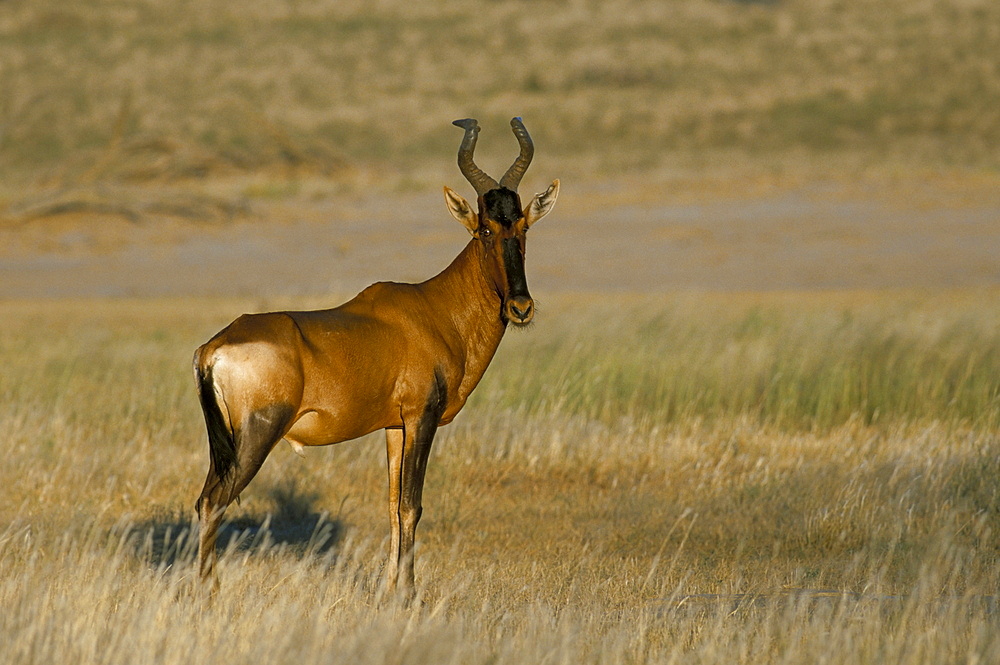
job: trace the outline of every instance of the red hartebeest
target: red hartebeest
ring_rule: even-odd
[[[509,323],[522,326],[533,320],[534,308],[524,274],[525,231],[552,209],[560,189],[558,180],[522,208],[516,189],[531,160],[534,146],[519,117],[510,122],[521,148],[518,157],[499,183],[477,168],[472,158],[480,126],[473,118],[454,122],[466,131],[458,153],[458,166],[477,192],[478,213],[454,190],[443,188],[449,212],[474,236],[461,253],[439,275],[419,284],[382,282],[371,285],[349,302],[332,309],[242,315],[195,352],[194,368],[209,438],[210,466],[196,509],[200,520],[199,563],[201,576],[219,584],[215,573],[216,536],[224,511],[253,478],[274,446],[283,438],[295,448],[339,443],[383,428],[386,432],[391,535],[385,585],[390,592],[399,586],[412,594],[414,535],[422,511],[421,498],[428,455],[437,428],[452,421],[482,377]]]

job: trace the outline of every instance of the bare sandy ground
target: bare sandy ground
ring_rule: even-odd
[[[909,182],[898,187],[828,184],[756,189],[750,194],[683,193],[667,185],[645,185],[636,191],[626,183],[565,184],[556,210],[529,233],[528,278],[535,296],[559,292],[662,292],[682,290],[740,291],[917,288],[974,288],[1000,285],[1000,193],[989,183]],[[106,212],[76,211],[0,224],[0,298],[127,296],[249,296],[349,295],[375,280],[420,281],[440,271],[468,240],[467,233],[447,213],[438,188],[411,194],[372,195],[354,194],[250,200],[233,219],[221,221],[163,217],[137,220]]]

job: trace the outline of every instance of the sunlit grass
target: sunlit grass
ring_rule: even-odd
[[[411,610],[382,595],[380,574],[386,539],[384,448],[379,435],[297,457],[282,443],[231,513],[222,537],[221,594],[208,604],[194,583],[191,509],[207,465],[203,427],[190,378],[190,351],[248,304],[214,300],[4,303],[0,312],[0,420],[6,435],[0,442],[0,637],[7,662],[179,663],[207,657],[237,662],[734,662],[922,662],[978,658],[988,663],[999,655],[995,591],[1000,580],[996,482],[1000,453],[993,414],[997,375],[987,378],[1000,312],[985,293],[877,294],[668,296],[652,297],[564,296],[549,302],[531,330],[511,335],[461,418],[438,434],[428,473],[417,555],[419,605]],[[841,373],[869,388],[843,396]],[[878,397],[878,417],[866,405]]]
[[[301,560],[263,546],[249,556],[231,556],[225,568],[228,585],[212,604],[199,597],[180,567],[156,567],[144,552],[141,532],[125,537],[88,532],[62,541],[51,553],[36,554],[34,542],[16,532],[3,534],[0,551],[6,566],[19,566],[20,576],[6,578],[0,592],[6,610],[0,618],[0,633],[6,637],[5,659],[14,664],[66,659],[107,663],[180,663],[209,657],[237,663],[411,663],[636,662],[887,662],[914,663],[964,661],[990,662],[998,656],[997,622],[988,600],[969,594],[942,597],[935,586],[942,578],[964,574],[962,560],[946,549],[927,560],[921,584],[908,596],[799,595],[687,597],[655,585],[646,592],[668,592],[664,597],[622,608],[600,596],[620,593],[621,581],[592,579],[585,565],[596,556],[585,552],[581,569],[565,571],[565,582],[577,590],[598,585],[597,597],[571,591],[558,603],[529,602],[502,593],[512,581],[493,570],[473,581],[450,579],[446,586],[454,595],[429,601],[420,609],[405,610],[390,601],[378,606],[364,547]]]
[[[544,336],[514,336],[502,351],[512,360],[496,367],[498,396],[479,392],[479,399],[500,399],[531,412],[568,411],[611,422],[624,416],[656,422],[745,417],[755,422],[802,429],[834,427],[856,418],[865,423],[946,421],[986,429],[996,425],[1000,412],[1000,322],[990,292],[955,298],[901,294],[871,299],[833,295],[807,298],[719,296],[711,295],[618,302],[609,307],[607,300],[577,303],[569,317],[557,312]],[[516,354],[530,354],[532,372],[524,372]]]
[[[999,587],[1000,310],[995,291],[922,293],[607,295],[554,297],[529,330],[510,335],[463,414],[438,434],[428,472],[416,560],[419,603],[408,609],[381,593],[381,568],[386,546],[384,445],[379,435],[297,457],[282,443],[231,512],[220,539],[222,591],[209,603],[194,580],[191,510],[208,464],[205,437],[190,370],[192,349],[254,303],[217,300],[3,302],[0,314],[0,660],[11,663],[580,663],[1000,662]],[[241,214],[244,199],[306,198],[359,184],[401,189],[454,174],[455,118],[476,115],[484,126],[480,164],[492,173],[508,163],[510,115],[523,115],[540,148],[533,171],[588,183],[612,174],[621,192],[575,196],[579,207],[663,200],[657,178],[694,180],[696,188],[751,192],[777,180],[882,170],[880,182],[902,180],[894,195],[940,208],[945,186],[921,192],[923,173],[951,168],[964,173],[948,204],[989,191],[1000,155],[1000,5],[990,1],[776,2],[685,1],[403,2],[62,2],[11,0],[0,15],[0,216],[20,224],[53,201],[113,202],[132,222],[166,214],[202,222]]]

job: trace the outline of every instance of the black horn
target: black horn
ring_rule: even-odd
[[[516,191],[519,184],[533,157],[534,149],[532,141],[520,117],[513,117],[510,123],[514,133],[518,140],[520,147],[520,154],[501,179],[500,186]]]
[[[454,121],[453,124],[465,130],[465,134],[458,152],[458,165],[462,173],[476,190],[478,197],[499,186],[496,181],[476,166],[473,159],[473,155],[480,128],[476,119],[469,118]]]

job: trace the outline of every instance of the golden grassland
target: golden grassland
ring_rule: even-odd
[[[386,533],[383,441],[378,435],[297,457],[282,443],[246,492],[223,535],[222,592],[207,604],[194,583],[190,511],[207,464],[205,439],[189,372],[192,349],[249,304],[231,300],[37,301],[0,304],[0,419],[3,425],[0,509],[0,636],[7,662],[177,663],[208,658],[237,663],[810,662],[991,662],[1000,656],[996,589],[1000,582],[997,417],[1000,393],[996,292],[555,297],[528,331],[510,335],[462,417],[439,433],[430,465],[417,556],[419,605],[407,610],[379,592]]]
[[[399,0],[368,2],[203,0],[199,2],[7,0],[0,18],[0,181],[13,197],[25,183],[172,180],[265,170],[290,174],[320,173],[348,180],[370,170],[401,181],[439,182],[440,166],[452,164],[456,130],[446,123],[453,118],[477,116],[485,127],[502,127],[511,115],[522,114],[540,146],[537,168],[569,176],[735,169],[747,175],[772,172],[950,169],[996,172],[1000,139],[1000,51],[1000,6],[991,0],[849,1],[644,0],[446,1],[427,5]],[[481,137],[484,156],[509,153],[510,135],[489,130]]]
[[[753,243],[766,271],[818,238],[828,261],[852,243],[883,250],[919,229],[937,253],[868,252],[899,285],[950,251],[944,278],[965,255],[974,266],[952,291],[607,294],[545,295],[536,325],[510,336],[462,416],[438,434],[430,464],[417,552],[418,603],[410,609],[381,594],[380,577],[387,536],[383,442],[379,435],[298,456],[280,443],[222,532],[221,593],[209,603],[194,580],[191,511],[208,463],[205,436],[189,370],[192,350],[243,310],[326,305],[306,297],[209,298],[0,301],[0,659],[7,663],[519,663],[998,662],[1000,305],[993,266],[968,248],[990,247],[1000,161],[1000,4],[989,0],[722,0],[296,1],[6,0],[0,6],[0,251],[9,275],[24,255],[59,259],[157,252],[204,235],[289,247],[292,226],[339,210],[336,255],[358,273],[396,254],[352,252],[385,242],[392,225],[360,233],[357,221],[423,215],[427,204],[411,196],[455,181],[453,118],[477,116],[485,128],[476,158],[488,172],[504,169],[513,155],[506,120],[522,114],[539,148],[530,177],[564,179],[564,214],[588,217],[588,230],[641,217],[647,237],[690,249],[702,271]],[[724,225],[657,227],[657,207],[785,192],[891,204],[860,220],[834,212],[731,233]],[[101,282],[115,263],[74,276],[68,262],[44,279]],[[581,248],[568,231],[547,249],[569,251]],[[427,251],[446,251],[428,226],[420,231]],[[740,263],[720,289],[743,283]],[[312,244],[320,227],[298,228]],[[147,287],[159,273],[134,276]]]

